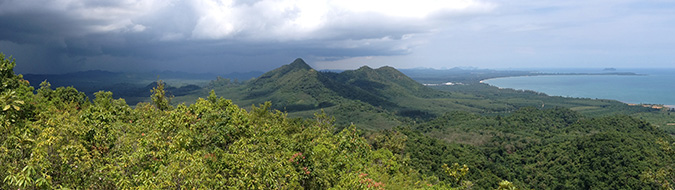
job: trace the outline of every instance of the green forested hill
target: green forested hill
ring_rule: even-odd
[[[411,158],[425,164],[421,165],[422,171],[439,171],[432,169],[444,163],[453,162],[465,163],[478,170],[469,179],[487,184],[490,178],[493,182],[501,178],[506,178],[523,187],[538,189],[644,189],[645,184],[641,180],[644,171],[655,171],[662,167],[674,164],[672,155],[668,155],[657,142],[661,139],[672,139],[660,129],[640,120],[626,116],[615,116],[588,118],[574,111],[562,108],[541,110],[532,108],[524,108],[506,117],[487,117],[465,112],[450,113],[428,122],[417,125],[406,133],[411,137],[441,139],[434,144],[446,144],[441,146],[429,146],[435,143],[411,141],[407,145],[413,149]],[[454,147],[452,152],[440,147]],[[414,134],[418,132],[426,137]]]
[[[377,69],[373,69],[365,67],[357,70],[340,73],[319,72],[311,68],[300,58],[291,63],[269,72],[243,85],[233,86],[216,86],[214,90],[225,97],[232,98],[234,102],[245,105],[259,104],[268,101],[273,102],[273,108],[288,112],[294,116],[303,116],[307,117],[322,109],[338,118],[338,124],[344,124],[355,123],[361,127],[368,128],[390,128],[401,124],[406,117],[429,117],[431,109],[437,107],[426,101],[430,108],[422,108],[422,105],[412,109],[408,104],[417,102],[425,96],[437,96],[444,93],[423,86],[392,68],[388,67]],[[203,96],[208,92],[204,90],[197,96]],[[177,97],[181,100],[186,100],[182,97]]]
[[[244,100],[258,101],[254,103],[264,103],[258,100],[264,99],[275,103],[276,108],[286,110],[290,112],[315,109],[329,106],[342,100],[337,94],[329,89],[320,81],[319,77],[320,73],[312,69],[303,60],[299,59],[288,65],[285,65],[275,70],[266,73],[254,80],[248,83],[244,90]]]

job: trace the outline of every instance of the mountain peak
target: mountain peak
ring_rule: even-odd
[[[299,58],[297,58],[290,64],[288,65],[292,68],[295,68],[308,70],[312,69],[303,59]]]
[[[292,63],[285,65],[282,66],[274,70],[265,73],[258,78],[260,79],[264,79],[269,78],[274,76],[279,77],[280,77],[289,73],[299,71],[308,71],[313,69],[305,62],[305,61],[300,58],[296,58]]]
[[[317,72],[310,67],[305,61],[300,58],[297,58],[291,63],[280,67],[271,71],[265,73],[253,81],[252,80],[251,85],[252,89],[268,88],[264,86],[273,86],[272,90],[284,85],[279,85],[280,81],[292,81],[297,82],[298,78],[315,76],[316,78]]]
[[[363,66],[362,66],[358,69],[357,70],[363,71],[367,71],[374,70],[372,68],[366,65],[365,65]]]

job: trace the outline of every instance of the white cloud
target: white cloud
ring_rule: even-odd
[[[432,14],[445,11],[450,12],[462,12],[468,10],[490,10],[494,8],[494,4],[472,0],[418,0],[414,1],[404,0],[371,0],[367,1],[361,0],[338,0],[330,2],[333,4],[349,12],[371,12],[393,17],[416,18],[424,18]]]
[[[370,27],[385,22],[397,21],[400,27],[421,26],[425,30],[430,30],[434,28],[433,24],[427,16],[444,12],[461,12],[465,10],[490,10],[494,8],[493,4],[470,0],[431,0],[409,1],[358,0],[264,0],[249,4],[237,4],[230,0],[198,0],[193,3],[195,12],[200,15],[198,23],[193,30],[192,37],[198,39],[226,39],[235,37],[251,40],[300,40],[328,38],[339,36],[341,34],[329,35],[324,34],[326,28],[342,27],[345,22],[349,25],[351,32]],[[387,28],[379,28],[386,33]],[[385,36],[376,36],[380,38]]]
[[[192,32],[192,37],[200,39],[221,39],[232,35],[235,31],[235,21],[238,19],[234,16],[235,9],[232,7],[233,1],[229,0],[216,1],[210,0],[198,0],[193,3],[195,11],[200,15],[198,19],[197,24]]]

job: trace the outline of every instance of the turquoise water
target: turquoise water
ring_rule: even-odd
[[[632,72],[645,75],[567,75],[545,76],[530,76],[489,79],[484,82],[497,87],[538,91],[554,96],[575,97],[605,99],[612,99],[628,103],[635,103],[675,105],[675,69],[634,69],[630,70],[620,70],[616,72]],[[563,72],[568,73],[572,72],[585,73],[590,73],[587,71],[580,70],[572,71],[574,70],[558,71],[550,70],[545,72]]]

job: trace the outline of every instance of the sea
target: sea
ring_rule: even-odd
[[[523,90],[531,90],[544,93],[553,96],[573,97],[603,99],[611,99],[632,104],[662,104],[675,109],[675,68],[667,69],[619,69],[611,71],[606,71],[603,69],[538,69],[537,72],[546,73],[596,73],[619,72],[631,72],[639,75],[549,75],[527,76],[510,77],[487,79],[482,82],[502,88],[507,88]]]

